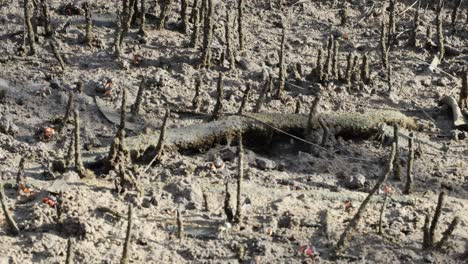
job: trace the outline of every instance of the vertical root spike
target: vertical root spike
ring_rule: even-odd
[[[244,92],[244,93],[240,107],[237,114],[242,115],[244,110],[246,106],[250,95],[251,89],[251,85],[252,84],[248,83]]]
[[[459,11],[459,7],[460,9],[463,0],[458,0],[454,6],[451,16],[451,20],[452,30],[455,31],[456,29],[456,25],[458,17]]]
[[[238,20],[238,24],[237,22],[238,28],[239,46],[239,50],[244,50],[244,35],[243,28],[244,10],[244,0],[238,0],[238,6],[237,4],[238,13],[238,17],[237,15]]]
[[[463,71],[462,81],[462,85],[460,90],[459,101],[458,103],[461,110],[467,109],[468,107],[468,69],[465,69],[464,73]]]
[[[23,5],[24,10],[24,14],[25,26],[26,24],[25,32],[27,29],[28,40],[30,48],[29,53],[30,55],[34,55],[36,54],[35,41],[35,35],[32,23],[31,22],[32,11],[31,8],[31,1],[29,0],[24,0],[24,7]]]
[[[417,37],[419,24],[420,24],[419,18],[420,14],[420,9],[421,1],[419,1],[418,4],[414,17],[413,26],[409,40],[409,45],[410,47],[414,47],[418,46]]]
[[[394,125],[394,142],[396,146],[396,151],[393,168],[394,170],[394,179],[397,180],[401,180],[400,161],[399,139],[399,129],[398,125]]]
[[[72,264],[73,262],[73,242],[72,238],[68,238],[67,242],[66,261],[65,263],[68,264]]]
[[[384,200],[382,204],[382,205],[379,216],[378,235],[383,235],[382,225],[383,221],[383,216],[386,206],[386,205],[388,198],[388,193],[385,193]]]
[[[189,24],[188,10],[188,4],[187,0],[181,0],[181,23],[182,21],[181,29],[182,33],[186,34],[188,30]]]
[[[120,186],[119,187],[116,191],[118,192],[116,193],[123,193],[125,190],[125,185],[127,181],[125,176],[125,171],[124,167],[123,160],[120,160],[120,162],[118,162],[118,167],[117,169]]]
[[[127,95],[127,91],[125,87],[123,87],[122,90],[121,108],[120,111],[120,120],[119,129],[120,131],[125,130],[126,124],[126,109],[125,111],[126,105]]]
[[[352,52],[349,52],[347,58],[347,66],[345,76],[346,85],[350,87],[352,82],[352,72],[353,56]]]
[[[360,75],[358,69],[358,61],[359,59],[357,55],[355,55],[353,59],[353,62],[351,70],[351,76],[352,74],[351,80],[354,82],[358,82],[360,79]]]
[[[45,35],[47,38],[52,36],[53,34],[51,25],[50,20],[49,7],[46,0],[41,0],[42,10],[44,22],[44,27]]]
[[[238,165],[237,170],[238,174],[237,181],[237,187],[236,208],[236,214],[234,220],[234,222],[239,224],[242,223],[242,204],[241,200],[242,190],[242,184],[244,176],[244,152],[242,140],[242,135],[239,135],[238,156]]]
[[[322,128],[323,132],[321,146],[324,147],[325,147],[328,141],[329,135],[330,133],[328,127],[325,122],[322,118],[319,118],[318,120],[320,125]]]
[[[72,134],[71,133],[70,138],[69,147],[67,153],[67,155],[65,163],[66,167],[69,168],[74,164],[74,155],[75,151],[74,144],[74,135]]]
[[[213,0],[204,0],[205,5],[207,9],[205,12],[204,23],[204,33],[203,42],[202,55],[200,67],[203,68],[207,68],[211,67],[211,59],[212,53],[211,48],[213,40],[214,17],[214,5]],[[202,9],[203,12],[203,6]]]
[[[139,114],[141,106],[141,104],[143,100],[143,95],[146,88],[146,79],[147,78],[143,77],[140,83],[139,90],[138,88],[137,96],[135,102],[132,106],[132,110],[131,108],[133,114]]]
[[[430,239],[429,229],[430,221],[430,216],[427,214],[426,213],[423,229],[423,249],[429,249],[432,245]]]
[[[133,224],[133,219],[132,221],[133,215],[133,209],[131,204],[129,204],[128,209],[128,214],[127,219],[128,223],[127,225],[126,236],[123,249],[122,257],[120,263],[121,264],[128,264],[129,262],[131,247],[132,232]]]
[[[198,111],[199,106],[200,102],[200,93],[202,82],[201,76],[200,78],[197,78],[195,84],[195,94],[192,100],[192,107],[194,111]]]
[[[339,11],[340,21],[340,26],[345,26],[348,20],[348,16],[346,8],[344,8]]]
[[[94,35],[92,29],[93,25],[92,20],[92,14],[89,8],[89,6],[88,2],[84,2],[86,3],[83,3],[83,8],[85,12],[86,28],[86,44],[88,47],[92,47],[94,39]]]
[[[271,90],[273,83],[273,77],[271,76],[269,76],[267,81],[258,98],[253,112],[255,113],[259,113],[260,112],[262,108],[268,92],[269,91]]]
[[[229,192],[229,183],[230,182],[226,181],[225,190],[224,210],[224,211],[226,215],[227,222],[232,223],[234,218],[233,210],[230,204],[231,196]]]
[[[176,222],[177,220],[177,238],[181,241],[183,240],[184,232],[184,230],[183,221],[179,210],[177,210],[176,217],[177,217]]]
[[[25,160],[26,160],[24,156],[22,156],[19,163],[18,167],[18,171],[16,179],[16,183],[17,193],[19,194],[25,183],[24,172],[25,174]]]
[[[412,192],[413,178],[413,173],[414,153],[414,137],[413,133],[410,133],[409,137],[408,146],[409,151],[408,155],[407,172],[407,179],[404,192],[405,194],[409,194]]]
[[[170,111],[171,110],[167,109],[164,117],[162,125],[160,129],[160,134],[157,146],[156,147],[155,153],[156,153],[154,157],[147,166],[145,170],[145,172],[151,167],[154,162],[161,162],[162,156],[164,151],[166,134],[167,132],[167,126],[169,119],[170,115]]]
[[[193,8],[195,8],[193,12],[195,13],[194,16],[193,28],[190,45],[192,48],[196,48],[199,46],[200,32],[200,8],[196,7]]]
[[[392,84],[392,66],[390,65],[388,65],[387,70],[387,80],[388,90],[390,93],[393,89]]]
[[[208,201],[208,197],[206,192],[203,188],[202,192],[203,200],[203,204],[204,210],[205,212],[209,212],[210,210],[210,209]]]
[[[194,0],[193,3],[191,12],[189,20],[190,23],[194,23],[195,19],[196,12],[195,14],[196,11],[197,13],[199,6],[199,0]],[[200,0],[202,1],[204,0]]]
[[[117,59],[119,59],[121,55],[121,46],[120,41],[122,34],[122,23],[123,17],[122,13],[120,9],[118,9],[117,12],[117,23],[114,40],[114,54]]]
[[[295,114],[299,114],[300,113],[301,103],[299,100],[296,100],[295,108],[294,112]]]
[[[227,10],[226,13],[225,31],[225,35],[226,51],[225,49],[227,59],[229,64],[229,69],[232,70],[235,68],[235,62],[234,51],[232,47],[232,41],[231,26],[231,22],[229,10]]]
[[[157,28],[157,30],[162,30],[165,26],[168,15],[169,12],[172,5],[173,0],[164,0],[161,8],[161,12],[159,18],[159,22]]]
[[[381,52],[382,66],[385,70],[388,66],[388,51],[387,46],[388,36],[387,29],[388,25],[386,23],[385,17],[383,17],[383,20],[381,24],[380,46]]]
[[[279,76],[277,92],[276,96],[277,98],[281,98],[282,97],[284,92],[286,75],[285,58],[285,51],[286,31],[286,26],[283,26],[279,56],[280,60],[279,65]]]
[[[63,122],[62,122],[64,126],[67,124],[73,111],[73,102],[74,96],[72,91],[70,91],[67,105],[66,112],[63,119]]]
[[[389,26],[388,35],[388,40],[387,44],[390,48],[393,44],[396,38],[396,18],[395,14],[396,4],[396,0],[390,0],[389,8],[390,10],[389,21],[388,28]]]
[[[223,113],[223,100],[224,96],[223,79],[223,73],[219,71],[219,75],[217,85],[217,101],[215,107],[213,111],[212,118],[210,119],[214,120],[218,120],[221,116]]]
[[[315,71],[315,73],[320,83],[322,83],[324,79],[324,67],[323,54],[323,50],[321,47],[318,51],[317,61]]]
[[[334,42],[333,49],[332,66],[332,73],[331,75],[337,80],[339,77],[338,63],[339,43],[337,39],[335,39]]]
[[[327,54],[327,55],[324,68],[325,68],[325,74],[328,76],[330,76],[331,72],[331,64],[333,53],[334,39],[333,35],[330,35],[329,39],[328,37]]]
[[[362,58],[361,73],[361,82],[367,85],[370,83],[370,75],[369,66],[369,62],[367,54],[364,54]]]
[[[75,159],[74,161],[76,170],[80,177],[81,178],[87,177],[86,176],[86,171],[83,165],[81,154],[81,148],[80,143],[81,145],[80,132],[80,122],[79,111],[75,109],[74,114],[75,123],[74,136],[74,143],[75,155]]]
[[[55,40],[51,40],[50,42],[49,40],[49,46],[50,44],[53,53],[55,57],[59,63],[63,71],[67,70],[65,64],[61,55],[58,51],[57,46]]]
[[[442,209],[445,198],[445,192],[442,191],[439,195],[438,200],[438,201],[430,227],[429,232],[429,239],[431,247],[434,245],[435,241],[435,232],[437,228],[438,222],[442,212]]]
[[[444,37],[443,30],[443,18],[442,13],[444,5],[444,0],[437,0],[439,1],[437,7],[436,19],[437,27],[437,38],[438,44],[437,42],[438,50],[438,57],[440,61],[442,61],[444,57],[445,51]]]
[[[436,249],[438,249],[440,250],[452,235],[455,229],[456,229],[460,222],[460,218],[458,216],[454,218],[447,228],[443,233],[443,235],[441,239],[436,245]]]
[[[310,109],[307,126],[307,134],[311,134],[312,133],[313,125],[313,120],[317,114],[320,101],[320,97],[321,96],[317,95],[314,100]]]
[[[146,36],[145,23],[146,25],[146,15],[147,9],[146,4],[146,0],[139,0],[141,1],[140,12],[140,25],[138,33],[139,34],[143,36]]]
[[[123,43],[123,41],[129,30],[131,26],[132,19],[134,14],[134,9],[136,1],[137,0],[124,0],[123,11],[124,12],[122,18],[122,29],[121,34],[119,40],[119,46],[121,47]]]

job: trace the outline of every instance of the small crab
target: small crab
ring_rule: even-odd
[[[112,79],[107,79],[102,83],[98,84],[96,87],[96,92],[99,93],[103,93],[105,97],[109,97],[111,96],[112,86],[113,82]]]
[[[299,254],[301,254],[307,257],[313,258],[319,256],[320,254],[318,250],[314,247],[312,245],[312,247],[308,245],[301,245],[303,246],[299,246],[298,250]]]
[[[21,183],[18,189],[18,194],[26,195],[30,195],[32,190],[32,186],[30,184],[26,183]]]
[[[354,207],[351,201],[347,200],[346,202],[345,200],[345,210],[348,214],[353,208],[354,210]]]
[[[392,188],[388,186],[384,186],[383,191],[386,195],[391,194],[393,192]]]
[[[36,95],[44,97],[46,97],[50,95],[51,95],[51,91],[50,88],[46,87],[44,87],[40,88],[37,92],[36,90]]]
[[[43,198],[42,201],[44,203],[50,206],[51,207],[55,207],[57,204],[57,198],[54,196],[50,195],[48,196]]]
[[[44,127],[42,130],[41,137],[41,141],[43,141],[45,142],[49,141],[53,138],[55,134],[55,130],[53,128],[49,127]]]
[[[209,168],[210,166],[211,171],[215,172],[219,170],[223,170],[225,168],[225,164],[223,160],[219,158],[218,158],[213,162],[209,163]]]
[[[133,65],[137,66],[140,65],[143,59],[141,55],[135,53],[133,56]]]
[[[104,87],[105,91],[104,93],[106,97],[109,97],[111,95],[112,83],[112,79],[108,79],[105,84]]]
[[[229,234],[229,233],[232,228],[232,227],[231,223],[227,222],[226,222],[221,226],[219,226],[218,231],[218,237],[223,237],[228,234]]]

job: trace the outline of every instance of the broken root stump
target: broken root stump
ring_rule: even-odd
[[[453,123],[456,128],[459,129],[468,131],[468,118],[465,117],[462,112],[456,100],[451,96],[446,96],[442,98],[440,102],[450,107],[452,113]]]

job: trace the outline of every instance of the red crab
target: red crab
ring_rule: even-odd
[[[55,130],[53,128],[49,127],[44,127],[42,131],[42,133],[41,140],[44,141],[49,141],[53,138],[55,134]]]

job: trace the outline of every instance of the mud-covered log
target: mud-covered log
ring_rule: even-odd
[[[232,137],[237,134],[241,133],[246,134],[269,132],[273,127],[290,132],[302,137],[306,132],[308,115],[296,114],[264,113],[255,114],[253,113],[246,113],[241,116],[235,115],[227,116],[216,121],[191,126],[183,128],[168,129],[166,141],[166,148],[171,149],[195,149],[208,147],[223,141],[228,137]],[[333,128],[336,136],[342,136],[346,138],[367,138],[379,132],[379,126],[382,122],[389,125],[398,124],[401,128],[415,129],[416,125],[415,121],[399,112],[395,111],[375,111],[362,114],[358,113],[327,113],[317,114],[312,120],[312,129],[319,129],[320,125],[318,120],[322,118],[327,121],[329,128]],[[159,133],[155,132],[150,134],[142,134],[138,136],[128,138],[128,145],[131,149],[132,156],[137,157],[147,149],[155,147],[159,138]]]
[[[190,149],[194,150],[209,147],[224,141],[228,138],[232,138],[240,133],[245,134],[255,134],[270,133],[273,128],[282,130],[286,132],[291,132],[295,135],[304,138],[307,133],[308,126],[313,130],[320,129],[319,119],[327,120],[328,129],[333,130],[335,136],[340,136],[347,138],[366,139],[378,133],[382,133],[386,137],[392,138],[392,134],[389,130],[389,126],[396,124],[403,129],[415,130],[417,126],[414,120],[398,111],[386,110],[373,110],[365,113],[335,112],[315,114],[308,124],[308,114],[259,113],[227,114],[215,121],[179,128],[168,128],[165,143],[165,150],[179,150]],[[148,149],[155,149],[160,136],[158,131],[148,133],[126,138],[132,158],[138,157]],[[95,98],[99,109],[106,119],[118,125],[119,119],[115,110],[105,106],[99,99]],[[103,150],[99,151],[95,150],[93,155],[88,155],[87,160],[92,161],[97,155],[107,152]],[[404,134],[403,139],[407,140],[408,136]],[[127,124],[126,128],[131,129]]]

